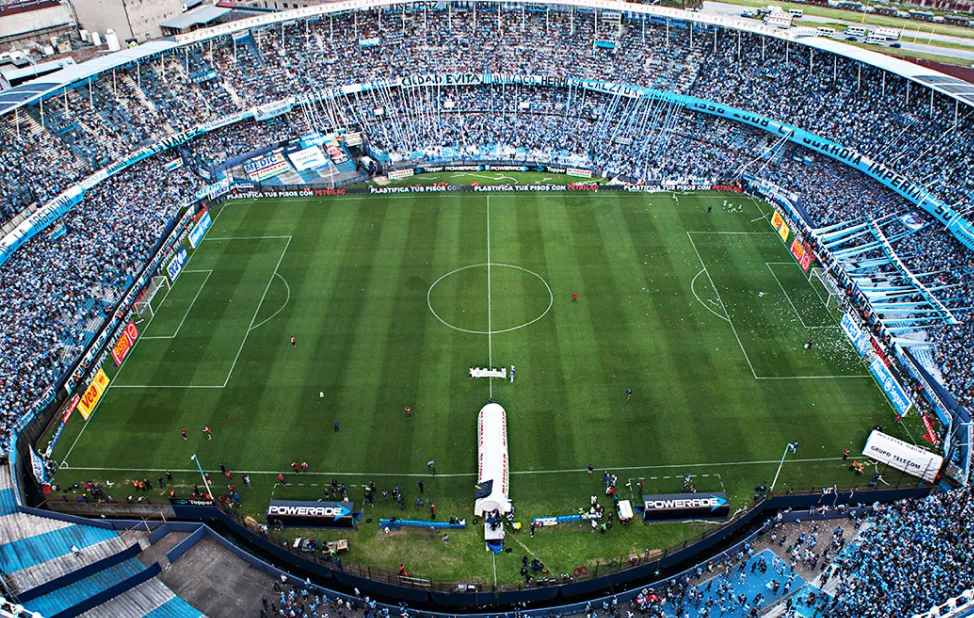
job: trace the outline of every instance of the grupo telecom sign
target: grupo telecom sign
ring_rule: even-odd
[[[267,511],[267,522],[304,527],[353,527],[355,518],[353,511],[354,504],[350,502],[338,502],[288,501],[272,500]]]
[[[643,521],[654,521],[727,518],[730,512],[730,504],[726,494],[722,492],[712,493],[647,495],[643,496],[644,508]]]

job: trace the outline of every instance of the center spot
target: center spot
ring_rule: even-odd
[[[427,296],[428,306],[435,317],[446,326],[464,332],[475,334],[501,333],[519,329],[532,324],[546,315],[553,303],[553,296],[547,283],[538,274],[518,266],[503,264],[490,264],[488,285],[488,264],[477,264],[459,268],[440,277],[430,288]],[[488,286],[490,305],[488,310]]]

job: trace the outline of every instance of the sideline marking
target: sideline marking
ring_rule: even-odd
[[[620,471],[712,467],[780,464],[780,459],[746,461],[675,464],[648,466],[602,467],[594,468],[595,471]],[[335,476],[431,478],[429,472],[423,473],[356,472],[324,471],[322,472],[300,472],[298,476]],[[539,475],[548,474],[587,473],[588,468],[575,468],[571,469],[533,470],[510,471],[510,475]],[[69,467],[73,470],[120,472],[164,472],[168,469],[77,467]],[[785,463],[806,463],[843,461],[843,457],[826,457],[822,458],[788,459]],[[470,473],[437,473],[435,477],[454,478],[477,478],[478,472]],[[281,470],[270,471],[266,470],[234,470],[235,473],[244,474],[277,475]],[[198,469],[175,469],[171,468],[167,471],[185,473],[198,473]]]

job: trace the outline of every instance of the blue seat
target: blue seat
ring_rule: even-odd
[[[0,546],[0,569],[7,573],[12,573],[56,558],[69,553],[73,545],[81,549],[118,537],[114,531],[88,526],[72,525],[66,527],[22,539]]]
[[[145,614],[144,618],[198,618],[202,615],[200,611],[195,608],[179,597],[176,596],[154,610]]]
[[[105,590],[144,570],[144,566],[138,558],[133,558],[93,574],[86,578],[60,588],[26,603],[27,608],[46,616],[52,616],[73,606],[96,594]]]

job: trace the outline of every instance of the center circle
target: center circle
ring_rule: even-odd
[[[550,287],[542,277],[533,271],[512,264],[482,263],[461,267],[443,275],[432,284],[427,293],[427,305],[434,317],[447,327],[464,333],[484,335],[504,333],[527,327],[543,318],[553,306],[554,297]],[[463,328],[453,322],[461,322],[460,314],[466,313],[468,308],[483,325],[491,324],[488,329]],[[437,297],[454,299],[453,316],[441,306],[442,301],[436,301]],[[549,297],[546,303],[537,301],[538,296],[533,288]],[[516,312],[519,307],[528,317],[512,318],[512,312]],[[435,309],[434,305],[440,306],[440,313]],[[433,291],[440,285],[437,295]],[[525,320],[519,324],[515,319]]]

